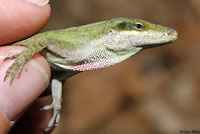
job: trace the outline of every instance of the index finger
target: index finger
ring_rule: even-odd
[[[28,0],[0,0],[0,5],[0,45],[9,43],[26,38],[38,32],[47,22],[49,18],[50,14],[50,8],[49,4],[42,6],[35,4],[32,3],[34,2],[28,2]],[[49,0],[43,0],[44,2]],[[35,1],[33,0],[29,0],[30,1]]]

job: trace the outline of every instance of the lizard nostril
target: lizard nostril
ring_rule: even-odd
[[[174,34],[174,30],[170,29],[169,29],[167,34],[169,35],[169,36]]]

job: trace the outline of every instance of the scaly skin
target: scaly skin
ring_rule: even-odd
[[[11,85],[14,80],[17,74],[20,76],[22,70],[27,61],[34,55],[39,52],[40,52],[45,56],[49,63],[53,71],[52,85],[52,89],[53,103],[50,105],[43,108],[43,110],[54,108],[54,114],[51,120],[48,125],[47,131],[52,128],[53,125],[57,125],[60,117],[59,113],[61,108],[61,99],[62,86],[61,81],[66,79],[71,76],[83,71],[96,69],[110,66],[121,62],[144,49],[158,46],[175,41],[177,38],[177,32],[169,28],[163,26],[157,25],[138,19],[119,18],[115,18],[110,20],[87,25],[83,26],[70,28],[62,30],[49,31],[35,35],[25,40],[16,43],[12,45],[26,46],[28,48],[20,54],[10,57],[5,59],[16,58],[14,63],[8,68],[4,81],[8,76],[11,77]]]

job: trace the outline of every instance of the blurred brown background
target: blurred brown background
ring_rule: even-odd
[[[63,96],[63,106],[61,114],[61,123],[52,134],[175,134],[179,134],[181,130],[200,130],[200,0],[51,0],[52,11],[52,15],[50,20],[44,31],[48,30],[66,28],[109,19],[116,17],[140,18],[154,23],[158,23],[172,28],[178,31],[179,37],[177,41],[169,45],[164,46],[143,51],[122,63],[108,68],[84,72],[73,77],[66,81]]]

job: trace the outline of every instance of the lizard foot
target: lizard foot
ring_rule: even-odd
[[[18,72],[18,74],[17,78],[21,77],[20,76],[25,63],[26,63],[25,57],[24,59],[21,55],[20,57],[20,54],[15,54],[17,55],[10,56],[5,58],[4,61],[7,60],[11,59],[15,59],[14,63],[10,66],[6,72],[6,74],[4,78],[4,80],[5,82],[8,76],[12,77],[11,78],[10,83],[11,85],[13,81],[17,74]]]
[[[54,126],[58,126],[60,119],[61,104],[61,102],[54,103],[54,102],[50,105],[48,105],[42,108],[41,110],[46,110],[53,109],[53,115],[48,124],[48,127],[44,130],[47,131],[51,130]]]
[[[56,79],[52,79],[51,85],[53,101],[52,104],[46,106],[41,109],[42,110],[46,110],[53,109],[53,115],[51,119],[48,124],[48,127],[44,130],[47,131],[48,131],[57,126],[58,126],[60,119],[61,104],[62,100],[62,82]]]

